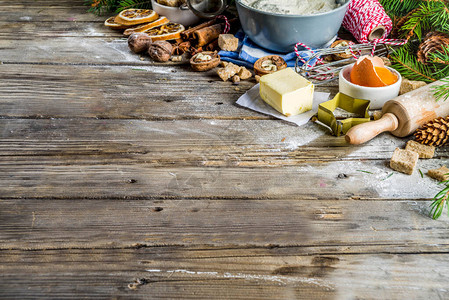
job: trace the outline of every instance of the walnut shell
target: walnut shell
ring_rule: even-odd
[[[198,71],[207,71],[212,69],[216,67],[220,64],[220,57],[216,51],[215,52],[209,51],[204,51],[194,55],[190,60],[190,63],[193,70]],[[204,60],[199,60],[198,58],[202,56],[210,56],[211,58],[212,59]]]
[[[275,55],[270,55],[261,58],[256,61],[254,65],[254,70],[256,74],[257,75],[261,76],[275,72],[286,68],[287,64],[283,58],[279,56]],[[270,69],[267,67],[263,66],[267,61],[271,61],[269,66],[276,66],[274,67],[270,67]]]
[[[148,48],[152,41],[150,36],[144,33],[134,33],[129,36],[128,41],[128,45],[131,50],[135,53],[139,53],[142,52],[147,51]]]
[[[160,62],[166,62],[170,60],[172,54],[173,48],[173,47],[170,42],[165,41],[161,40],[163,41],[156,41],[150,44],[148,49],[148,53],[151,58],[155,61]]]
[[[337,40],[333,42],[330,47],[333,48],[337,48],[337,49],[341,47],[346,47],[350,45],[351,41],[347,40]],[[352,57],[352,54],[348,51],[344,51],[346,52],[337,53],[332,55],[333,59],[335,60],[339,60],[348,58]]]

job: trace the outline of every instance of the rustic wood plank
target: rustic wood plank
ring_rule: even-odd
[[[396,299],[411,298],[416,299],[447,298],[449,293],[444,279],[449,272],[447,264],[448,254],[409,254],[343,255],[336,253],[321,255],[301,255],[296,248],[290,248],[280,255],[278,249],[208,250],[180,249],[163,247],[150,249],[146,248],[135,250],[90,250],[0,251],[0,295],[4,298],[72,298],[73,296],[91,298],[111,298],[124,297],[131,298],[246,299],[250,296],[258,299],[291,298],[350,299],[354,298],[373,299]]]
[[[271,117],[234,105],[238,98],[255,84],[255,80],[242,82],[237,88],[230,83],[221,81],[213,70],[207,73],[192,72],[188,66],[100,66],[32,65],[2,64],[0,68],[0,117],[78,118],[164,119],[189,118],[273,119]],[[319,91],[335,94],[337,90],[336,86],[319,87]]]
[[[112,67],[104,66],[94,67],[84,66],[20,65],[2,64],[0,68],[0,115],[4,117],[22,117],[37,116],[45,118],[71,118],[75,117],[86,118],[154,118],[158,119],[189,118],[257,118],[266,119],[270,117],[236,106],[234,103],[245,91],[253,86],[255,82],[245,82],[240,85],[237,92],[230,82],[222,82],[214,72],[204,73],[191,72],[187,67],[171,66],[154,66],[149,68],[129,66],[123,67]]]
[[[23,250],[75,248],[119,248],[172,246],[206,246],[236,248],[252,246],[259,247],[300,247],[299,253],[372,253],[449,252],[449,237],[446,232],[449,219],[445,216],[437,222],[429,217],[429,201],[387,201],[307,200],[298,198],[290,200],[251,200],[247,199],[221,200],[182,199],[176,200],[141,200],[137,199],[121,200],[114,199],[96,200],[69,199],[65,200],[33,199],[1,199],[0,204],[0,250],[16,249]]]
[[[258,199],[279,197],[317,199],[395,198],[400,199],[426,199],[434,195],[437,182],[427,177],[422,178],[417,170],[412,176],[393,172],[387,165],[394,147],[405,144],[405,140],[384,136],[359,147],[346,147],[343,137],[333,138],[314,123],[300,128],[269,120],[238,121],[234,120],[186,120],[159,122],[116,120],[36,120],[0,120],[3,125],[1,153],[4,158],[0,163],[1,174],[0,179],[3,192],[0,197],[54,197],[58,198],[147,197],[245,197]],[[423,171],[440,166],[446,161],[434,160],[420,160],[418,168]],[[137,180],[135,184],[129,185],[128,180]],[[446,153],[442,151],[441,158],[445,158]]]
[[[122,38],[123,36],[120,31],[113,30],[103,25],[105,16],[102,23],[101,20],[94,22],[87,21],[85,22],[79,22],[70,17],[67,17],[67,22],[54,22],[48,21],[26,22],[4,22],[0,21],[0,27],[4,28],[5,30],[0,31],[0,38],[15,41],[25,39],[25,40],[47,38],[80,37],[86,40],[92,37],[96,38],[100,37],[107,38]],[[28,16],[23,16],[25,20]]]
[[[40,22],[79,22],[102,23],[110,15],[99,16],[86,12],[90,7],[83,5],[82,1],[73,1],[73,3],[59,3],[55,2],[51,3],[33,2],[27,4],[22,1],[18,4],[10,2],[5,5],[0,1],[0,6],[2,9],[0,12],[0,23],[26,23],[39,25]],[[5,30],[7,31],[14,27],[4,26]],[[36,33],[39,31],[40,27],[36,26]]]

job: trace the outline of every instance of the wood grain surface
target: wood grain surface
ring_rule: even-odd
[[[314,122],[298,127],[238,106],[235,101],[256,83],[253,79],[236,86],[221,81],[214,72],[194,73],[188,65],[154,63],[147,56],[131,54],[122,35],[103,26],[104,18],[88,13],[83,0],[29,0],[13,1],[0,0],[0,180],[0,299],[175,299],[445,299],[449,297],[447,285],[449,251],[448,216],[436,221],[429,218],[430,199],[441,187],[424,173],[447,163],[448,149],[437,149],[434,159],[420,160],[413,175],[398,174],[387,166],[395,147],[403,148],[408,139],[384,134],[363,145],[350,147],[342,137],[332,137],[328,128]],[[334,95],[338,90],[335,82],[316,89]]]

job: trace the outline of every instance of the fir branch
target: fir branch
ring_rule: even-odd
[[[449,44],[448,46],[442,47],[442,51],[438,51],[429,53],[428,58],[429,63],[434,70],[433,76],[439,79],[449,76]]]
[[[445,101],[449,99],[449,77],[447,78],[442,79],[440,80],[444,83],[441,85],[433,86],[432,88],[432,92],[434,93],[436,100],[437,101],[441,100]]]
[[[123,10],[131,8],[151,8],[152,6],[150,0],[85,0],[85,5],[91,6],[88,11],[100,15],[105,13],[114,12],[118,13]]]
[[[391,15],[402,16],[406,14],[412,10],[418,7],[422,2],[422,0],[399,0],[401,1],[395,0],[380,0],[380,2],[388,14]]]
[[[115,10],[120,0],[85,0],[84,4],[91,7],[88,10],[88,11],[98,15],[113,11]]]
[[[443,189],[436,194],[432,200],[434,201],[430,204],[431,209],[430,213],[433,219],[438,219],[441,215],[443,211],[445,204],[447,205],[449,194],[449,180],[446,180],[441,182],[438,184],[443,184],[445,185]],[[448,213],[449,215],[449,211],[448,209]]]
[[[414,35],[410,34],[413,33],[420,40],[422,39],[423,33],[431,28],[431,23],[430,19],[432,16],[432,11],[428,9],[428,5],[422,3],[416,11],[412,13],[401,29],[402,37],[406,37],[409,38]]]
[[[405,45],[395,50],[390,56],[392,63],[392,67],[398,71],[401,75],[411,80],[415,80],[424,81],[428,83],[435,81],[439,78],[433,78],[431,68],[419,62],[416,56],[412,54],[414,52],[411,48],[412,45]]]
[[[123,10],[131,8],[136,8],[145,9],[152,8],[152,6],[151,1],[147,0],[121,0],[116,10],[116,13],[118,13],[122,11]]]
[[[429,19],[430,21],[431,26],[435,30],[441,31],[444,32],[448,32],[449,30],[449,10],[448,3],[443,1],[430,1],[428,2],[427,3],[427,10],[430,15]]]

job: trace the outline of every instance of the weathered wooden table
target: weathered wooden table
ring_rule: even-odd
[[[243,82],[238,89],[219,80],[214,73],[194,73],[186,66],[156,65],[129,52],[125,40],[118,34],[102,26],[104,18],[88,14],[82,0],[0,0],[0,298],[192,298],[265,299],[320,298],[361,299],[448,298],[449,256],[448,217],[433,222],[428,216],[430,200],[438,189],[436,182],[416,171],[410,176],[394,172],[387,166],[393,150],[407,141],[385,134],[362,146],[347,146],[342,138],[335,138],[324,128],[314,123],[298,127],[237,106],[234,102],[255,83]],[[418,168],[423,172],[447,162],[448,150],[439,149],[435,159],[419,161]],[[337,91],[335,85],[320,90]]]

